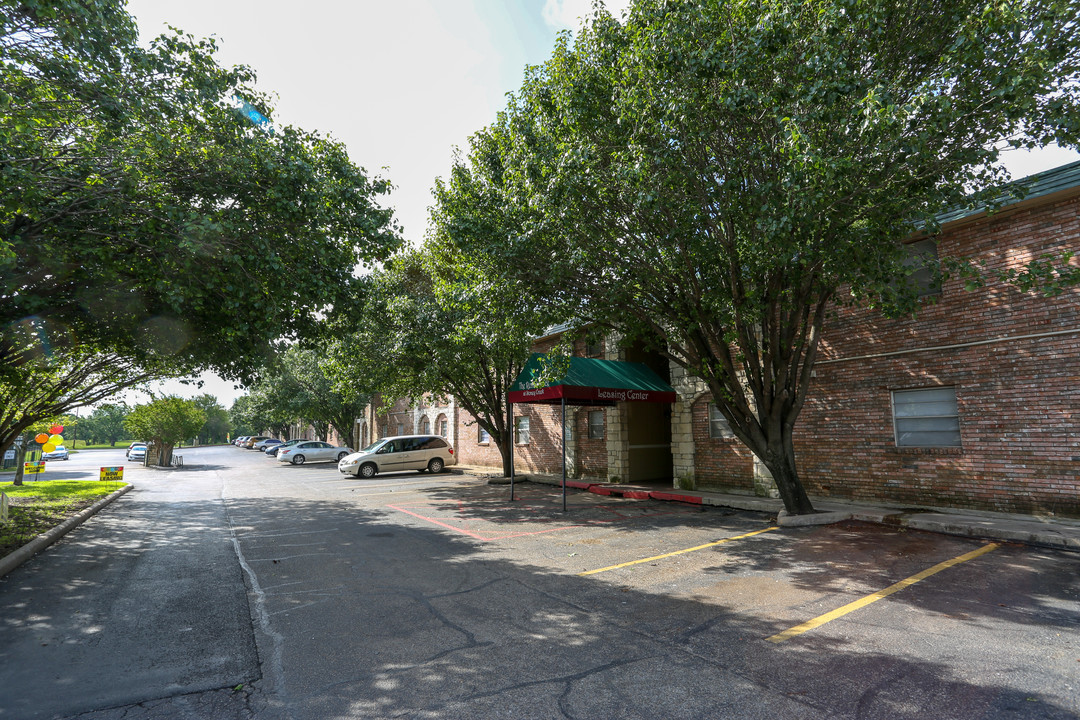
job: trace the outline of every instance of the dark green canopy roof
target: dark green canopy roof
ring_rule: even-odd
[[[576,357],[569,357],[569,369],[562,378],[543,386],[537,383],[546,359],[543,354],[533,353],[509,391],[509,401],[513,403],[528,402],[557,403],[565,399],[568,404],[589,405],[613,404],[617,402],[676,402],[675,390],[645,364]]]

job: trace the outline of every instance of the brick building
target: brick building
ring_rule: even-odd
[[[929,299],[916,317],[890,320],[869,309],[841,309],[826,325],[813,387],[796,427],[796,446],[800,475],[811,495],[883,502],[1080,516],[1080,287],[1051,298],[995,282],[969,292],[958,279],[925,289]],[[613,341],[592,346],[577,338],[574,355],[645,363],[678,392],[674,404],[619,403],[611,407],[567,407],[566,439],[569,475],[618,482],[659,481],[681,487],[756,494],[776,493],[767,472],[727,428],[704,385],[641,347],[620,348]],[[1026,198],[1008,203],[992,215],[980,211],[946,216],[939,236],[911,240],[918,251],[985,261],[988,270],[1020,268],[1034,258],[1080,250],[1080,162],[1046,172],[1029,182]],[[498,449],[451,400],[445,407],[413,408],[398,402],[376,435],[421,432],[422,417],[444,428],[462,463],[499,467]],[[562,460],[559,406],[515,404],[515,467],[522,472],[560,472]],[[537,340],[534,349],[541,353],[557,343],[558,333]]]
[[[813,386],[796,428],[796,448],[801,479],[812,495],[924,505],[1080,516],[1080,288],[1073,288],[1056,297],[1021,291],[998,281],[969,292],[960,280],[949,280],[927,292],[935,298],[914,317],[891,320],[869,309],[845,309],[827,323]],[[1022,201],[1011,202],[995,213],[975,212],[948,217],[935,241],[938,255],[984,260],[988,270],[1019,269],[1032,259],[1080,250],[1080,162],[1042,174]],[[689,407],[694,431],[694,476],[697,486],[760,491],[762,472],[755,473],[754,459],[737,440],[710,431],[708,397],[704,392]]]

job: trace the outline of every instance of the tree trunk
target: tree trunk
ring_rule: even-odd
[[[511,465],[512,461],[510,452],[512,440],[512,430],[505,430],[500,436],[500,440],[496,442],[501,455],[501,457],[504,477],[510,477],[512,473]]]
[[[174,448],[174,444],[168,444],[162,443],[160,446],[157,465],[160,467],[167,467],[171,465],[172,452]]]
[[[771,473],[787,512],[792,515],[802,515],[816,512],[798,477],[796,466],[794,449],[790,429],[786,428],[782,432],[782,438],[771,439],[763,456],[758,455]]]
[[[13,481],[13,485],[18,486],[23,486],[23,466],[25,455],[25,450],[22,444],[20,443],[14,445],[15,453],[15,459],[16,463],[15,468],[15,476]]]

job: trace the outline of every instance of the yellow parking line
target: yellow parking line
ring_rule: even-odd
[[[765,639],[771,642],[778,643],[811,630],[886,597],[937,573],[956,565],[978,557],[1000,546],[995,543],[990,543],[978,549],[943,562],[898,582],[882,590],[867,596],[813,619]]]
[[[774,530],[780,529],[776,526],[767,528],[740,535],[727,538],[702,545],[656,556],[592,570],[578,573],[579,576],[585,576],[652,561],[708,548],[731,541],[749,537]]]

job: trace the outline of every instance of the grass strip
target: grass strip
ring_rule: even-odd
[[[7,522],[0,522],[0,558],[25,544],[40,534],[47,531],[126,484],[113,482],[57,480],[53,481],[27,481],[21,486],[0,483],[0,491],[9,497],[9,516]]]

